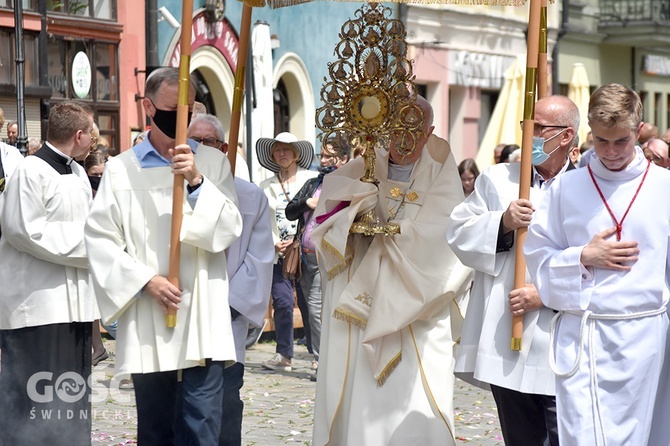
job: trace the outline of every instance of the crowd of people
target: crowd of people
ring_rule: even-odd
[[[109,357],[101,338],[100,324],[116,339],[115,375],[136,393],[139,445],[242,445],[244,353],[250,329],[263,326],[271,304],[277,352],[261,366],[280,373],[294,368],[294,306],[300,307],[316,386],[313,445],[455,445],[453,394],[455,376],[493,392],[506,445],[668,444],[669,433],[663,418],[670,408],[667,271],[670,203],[657,198],[670,184],[669,130],[659,137],[658,129],[642,121],[642,102],[636,92],[620,84],[603,85],[592,94],[586,124],[573,101],[564,96],[548,96],[535,104],[529,199],[518,198],[522,172],[517,144],[500,144],[494,151],[495,163],[481,172],[472,158],[458,164],[448,142],[434,134],[433,109],[421,95],[401,111],[400,121],[415,123],[382,144],[352,147],[345,133],[334,133],[321,147],[318,170],[310,170],[315,155],[312,144],[286,132],[257,140],[256,158],[272,175],[258,186],[231,172],[223,124],[205,110],[192,114],[185,144],[175,145],[180,76],[177,69],[159,68],[148,77],[142,104],[152,130],[137,135],[131,148],[111,158],[89,108],[72,100],[52,106],[46,140],[23,156],[14,146],[19,131],[9,122],[7,143],[0,143],[0,280],[5,288],[0,296],[0,445],[90,444],[91,421],[88,379],[94,366]],[[373,213],[377,227],[395,224],[399,234],[351,234],[352,224]],[[171,277],[173,206],[178,206],[178,276]],[[524,318],[519,352],[509,347],[514,316]],[[525,232],[523,286],[518,285],[517,239]],[[300,273],[288,272],[289,252],[299,240]],[[183,203],[173,204],[174,178],[184,181]],[[359,181],[373,161],[376,183]],[[578,144],[579,125],[591,127],[587,140]],[[38,381],[53,380],[55,389],[50,395]],[[64,418],[40,416],[52,410],[73,415]],[[191,84],[188,107],[194,109],[195,91]],[[66,381],[76,394],[57,388]]]

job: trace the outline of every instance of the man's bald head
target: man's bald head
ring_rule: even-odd
[[[639,133],[638,142],[640,145],[645,143],[653,138],[658,138],[659,134],[658,128],[654,125],[650,123],[644,123]]]
[[[647,142],[646,147],[645,154],[650,160],[656,164],[661,167],[666,168],[670,167],[669,147],[667,143],[658,138],[652,138]]]
[[[670,128],[663,133],[663,134],[660,139],[664,141],[669,144],[670,144]]]
[[[549,180],[558,174],[566,164],[569,150],[574,146],[580,123],[579,111],[574,102],[565,96],[553,95],[538,100],[535,105],[535,111],[534,136],[544,138],[543,151],[550,157],[535,167],[545,180]]]
[[[428,140],[434,129],[433,122],[434,116],[432,106],[424,97],[417,95],[413,105],[417,106],[421,109],[423,117],[423,124],[420,131],[412,130],[415,139],[415,146],[413,152],[403,155],[395,149],[395,143],[392,139],[390,147],[390,158],[395,164],[402,165],[414,164],[420,157],[424,146]]]

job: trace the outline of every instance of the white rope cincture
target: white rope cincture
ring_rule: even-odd
[[[610,320],[619,321],[657,316],[667,311],[667,305],[658,309],[632,313],[616,314],[600,314],[587,310],[582,312],[578,311],[560,311],[553,317],[550,325],[549,342],[549,359],[551,370],[560,378],[568,378],[574,375],[578,370],[584,350],[584,338],[586,325],[588,321],[589,372],[590,376],[590,390],[592,402],[594,425],[595,445],[603,444],[607,446],[604,427],[600,409],[600,404],[597,390],[598,384],[597,375],[595,370],[596,360],[593,345],[596,320]],[[577,354],[572,368],[564,372],[558,370],[554,346],[555,329],[564,313],[581,316],[579,333]],[[600,429],[600,436],[597,434]]]

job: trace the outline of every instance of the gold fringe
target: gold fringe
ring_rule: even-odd
[[[346,250],[345,255],[342,255],[334,246],[329,243],[324,239],[321,244],[322,248],[323,248],[337,258],[339,262],[336,266],[328,270],[327,274],[330,281],[345,270],[350,266],[353,259],[353,254],[348,244]]]
[[[321,244],[323,248],[341,261],[345,261],[345,256],[324,238]]]
[[[333,268],[327,272],[328,278],[330,280],[332,280],[338,275],[344,271],[347,270],[350,265],[351,261],[351,259],[347,262],[338,264]]]
[[[344,321],[350,324],[358,327],[363,330],[367,327],[367,321],[352,313],[346,312],[339,309],[335,309],[333,315],[334,318]]]
[[[395,369],[398,365],[402,358],[402,353],[400,350],[391,360],[384,368],[380,374],[375,378],[377,382],[377,386],[379,387],[383,386],[386,381],[390,375]]]
[[[522,6],[526,4],[528,0],[389,0],[389,2],[412,4],[446,4],[486,6]],[[271,8],[275,9],[283,7],[299,5],[312,2],[312,0],[270,0]],[[334,0],[341,2],[350,2],[353,0]],[[251,0],[244,0],[245,3],[250,4]]]

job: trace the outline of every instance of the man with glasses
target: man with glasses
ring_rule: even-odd
[[[642,147],[645,157],[657,165],[666,169],[670,166],[669,147],[668,143],[658,138],[652,138]]]
[[[515,257],[513,249],[516,229],[530,225],[534,210],[555,178],[574,167],[568,157],[579,128],[579,110],[571,100],[563,96],[550,96],[536,102],[532,157],[533,165],[530,200],[518,199],[520,163],[499,164],[489,167],[476,180],[474,192],[455,208],[447,225],[447,239],[450,246],[464,264],[476,270],[456,363],[455,374],[465,380],[492,391],[497,407],[505,444],[510,446],[543,444],[548,439],[550,446],[558,445],[555,394],[555,378],[549,367],[549,325],[554,312],[542,304],[535,286],[528,279],[525,286],[514,290]],[[521,351],[511,351],[512,315],[525,316]]]
[[[227,154],[228,152],[228,144],[225,140],[225,131],[222,124],[216,116],[205,113],[194,113],[193,117],[189,125],[187,136],[188,138],[204,145],[218,149]],[[235,177],[250,181],[248,166],[245,160],[240,155],[240,151],[238,150],[235,167]]]
[[[228,145],[225,141],[225,132],[221,123],[215,116],[208,114],[198,114],[193,117],[188,127],[187,137],[207,146],[215,148],[225,153],[228,151]]]
[[[231,309],[232,328],[237,358],[237,362],[224,370],[222,414],[222,422],[218,446],[237,446],[241,445],[243,412],[244,404],[240,396],[240,391],[243,386],[245,355],[245,345],[250,325],[261,326],[264,321],[270,297],[272,274],[275,253],[272,235],[272,219],[267,197],[258,186],[236,176],[234,180],[239,209],[243,220],[242,235],[227,249],[228,269],[230,284],[229,304]],[[187,132],[187,137],[208,146],[217,148],[226,153],[229,146],[223,139],[225,133],[222,124],[215,116],[207,114],[198,114],[192,119]]]

